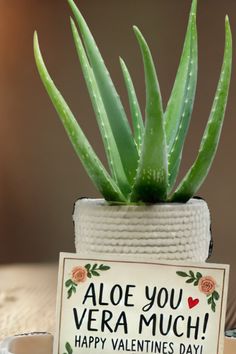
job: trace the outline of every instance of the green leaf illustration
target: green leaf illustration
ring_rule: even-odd
[[[72,281],[73,280],[69,279],[65,282],[65,286],[67,287],[70,287],[72,283]]]
[[[194,278],[195,276],[193,272],[193,271],[190,270],[189,272],[190,276]]]
[[[215,302],[212,301],[211,308],[214,313],[216,310],[216,306]]]
[[[216,291],[214,291],[212,295],[215,300],[219,300],[220,296],[218,292]]]
[[[76,283],[71,280],[73,279],[69,279],[65,282],[65,286],[68,288],[67,293],[67,299],[68,299],[73,295],[71,294],[76,293],[76,289],[77,285]]]
[[[194,282],[194,278],[191,278],[187,280],[186,279],[186,283],[193,283]]]
[[[99,266],[99,270],[104,271],[111,269],[110,268],[110,266],[107,266],[102,264]]]
[[[86,264],[85,267],[87,270],[88,272],[90,270],[91,266],[90,264]]]
[[[102,271],[106,271],[110,269],[110,266],[105,265],[103,264],[99,265],[96,263],[92,265],[90,264],[85,265],[85,269],[86,268],[88,272],[87,273],[88,278],[92,278],[92,276],[96,276],[97,277],[101,275],[99,272]]]
[[[198,273],[197,271],[196,276],[199,280],[202,276],[203,275],[199,272]]]
[[[68,295],[67,294],[67,299],[68,299],[72,296],[73,290],[72,292],[72,287],[70,288],[69,289],[67,293]]]
[[[182,277],[188,277],[189,275],[187,273],[180,271],[175,272],[178,273],[176,274]]]
[[[72,348],[69,342],[66,342],[65,347],[66,349],[68,354],[72,354],[73,352]]]

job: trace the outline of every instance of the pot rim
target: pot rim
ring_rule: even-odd
[[[200,207],[205,206],[208,208],[207,202],[203,199],[198,197],[194,197],[190,199],[186,202],[184,203],[178,202],[172,203],[174,202],[168,202],[164,203],[164,202],[159,203],[147,204],[131,204],[115,203],[111,203],[102,198],[93,198],[81,197],[76,200],[74,204],[74,207],[79,204],[84,206],[103,207],[115,208],[130,209],[136,209],[141,208],[139,209],[148,208],[152,209],[159,208],[172,208],[185,207],[189,208],[194,207]]]

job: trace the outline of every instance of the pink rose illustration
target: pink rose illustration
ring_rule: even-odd
[[[87,271],[85,267],[79,266],[77,266],[72,269],[72,277],[71,277],[74,283],[79,284],[77,283],[85,282],[87,279]]]
[[[209,276],[204,276],[200,278],[198,285],[199,290],[206,295],[210,295],[211,294],[215,291],[216,283],[215,279],[213,277]]]

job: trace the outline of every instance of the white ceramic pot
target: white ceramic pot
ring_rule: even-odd
[[[132,255],[146,257],[150,259],[167,260],[188,260],[200,262],[204,262],[208,257],[211,238],[210,229],[210,215],[208,207],[205,201],[197,199],[192,199],[185,204],[179,203],[168,203],[138,206],[134,205],[109,205],[102,199],[79,199],[75,204],[73,216],[75,231],[75,246],[77,252],[116,254]]]

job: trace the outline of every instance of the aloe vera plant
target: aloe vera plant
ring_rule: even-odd
[[[80,127],[69,107],[48,73],[39,46],[37,32],[34,36],[34,51],[36,63],[41,79],[62,122],[74,148],[92,181],[107,201],[119,203],[127,203],[186,202],[196,193],[206,177],[213,161],[218,145],[225,113],[231,75],[232,57],[232,39],[229,21],[227,15],[225,21],[225,45],[223,62],[219,81],[212,108],[200,146],[197,158],[179,185],[175,188],[176,180],[179,170],[183,148],[191,117],[195,95],[197,76],[197,39],[196,18],[197,0],[193,0],[191,8],[182,54],[177,74],[167,106],[164,110],[156,71],[151,52],[140,30],[134,25],[134,31],[143,59],[146,88],[146,98],[145,119],[143,120],[141,111],[131,76],[123,59],[120,58],[121,67],[128,95],[133,128],[131,129],[121,101],[93,37],[84,19],[73,0],[67,0],[75,19],[71,19],[71,27],[76,49],[103,141],[109,167],[109,172],[105,169]]]

